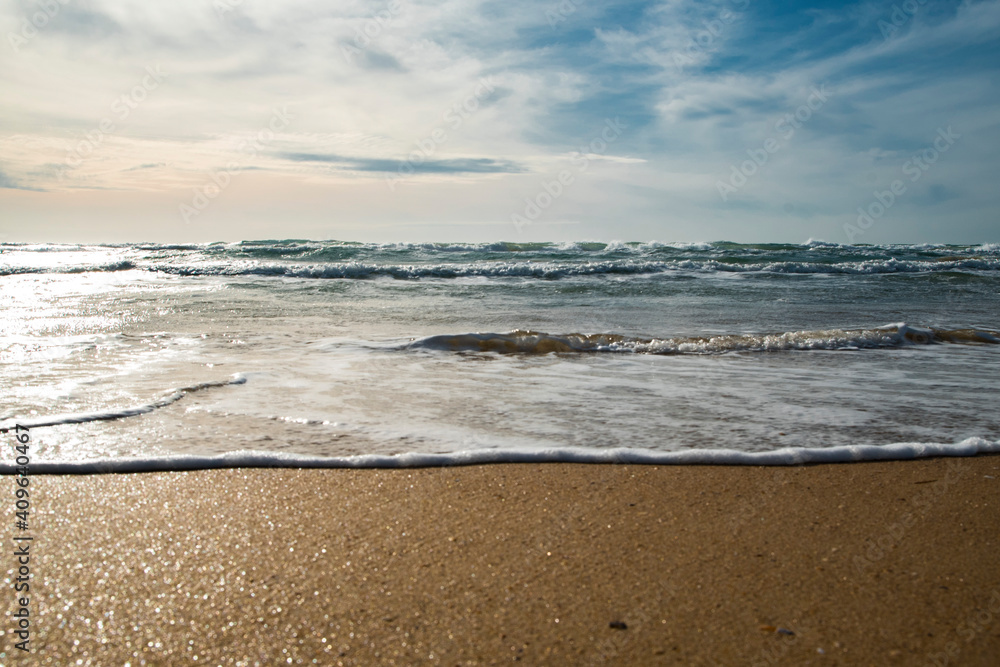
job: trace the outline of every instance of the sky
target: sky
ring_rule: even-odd
[[[769,2],[762,0],[619,2],[484,0],[356,2],[227,0],[0,0],[0,242],[200,242],[298,238],[370,241],[531,241],[612,240],[883,243],[974,243],[1000,241],[1000,1]]]

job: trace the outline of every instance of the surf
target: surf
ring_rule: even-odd
[[[408,350],[434,350],[456,352],[492,352],[506,354],[521,354],[628,353],[661,355],[688,354],[701,355],[740,352],[768,352],[806,350],[852,350],[899,347],[906,345],[958,344],[963,345],[1000,344],[1000,332],[975,329],[935,329],[915,327],[902,323],[867,329],[839,329],[752,334],[731,334],[712,336],[645,338],[612,333],[584,334],[551,334],[526,330],[515,330],[508,333],[470,333],[437,335],[414,340],[403,347]]]

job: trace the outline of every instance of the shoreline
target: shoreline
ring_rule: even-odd
[[[314,456],[253,450],[241,450],[215,455],[179,455],[141,458],[127,457],[95,461],[69,462],[39,462],[30,464],[33,475],[76,475],[198,471],[232,469],[305,469],[314,470],[365,469],[408,470],[447,467],[466,467],[484,465],[531,464],[633,465],[654,466],[795,467],[814,465],[904,461],[1000,455],[1000,442],[972,436],[957,443],[897,443],[885,445],[858,445],[823,447],[788,447],[756,452],[748,452],[732,449],[688,449],[673,451],[659,451],[637,448],[611,448],[559,447],[539,449],[473,449],[441,454],[411,452],[399,454],[337,456]],[[12,463],[0,463],[0,475],[16,474],[18,467]]]
[[[992,664],[1000,653],[1000,455],[788,467],[612,465],[564,463],[519,463],[400,469],[229,469],[80,476],[40,475],[32,480],[32,664],[254,664],[453,664],[934,664]],[[1,560],[7,579],[2,646],[7,659],[19,660],[11,631],[13,556]],[[0,529],[6,544],[13,544],[13,517]],[[13,478],[5,477],[3,492],[13,506]]]

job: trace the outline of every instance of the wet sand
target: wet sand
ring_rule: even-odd
[[[8,476],[0,484],[11,510],[0,531],[4,540],[3,664],[166,664],[251,665],[498,664],[993,665],[1000,654],[1000,456],[782,468],[518,464],[406,470],[221,470],[179,473],[32,477],[31,656],[13,647],[14,485]]]

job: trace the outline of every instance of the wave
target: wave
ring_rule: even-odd
[[[569,263],[540,261],[415,264],[387,264],[352,262],[317,264],[267,263],[245,262],[226,264],[145,264],[128,260],[107,264],[66,266],[62,267],[0,266],[0,276],[16,274],[110,272],[138,269],[149,272],[182,276],[247,276],[328,279],[368,279],[386,277],[402,280],[415,280],[427,278],[506,277],[534,278],[552,280],[577,276],[622,275],[641,275],[668,273],[714,273],[825,274],[829,275],[844,274],[864,275],[912,273],[985,272],[1000,271],[1000,259],[946,257],[930,261],[884,260],[841,263],[793,262],[744,263],[713,260],[636,261],[632,260]]]
[[[469,450],[445,454],[364,455],[344,457],[323,457],[249,451],[239,451],[216,456],[182,456],[135,458],[72,462],[33,462],[30,467],[31,474],[81,474],[126,473],[234,468],[410,468],[515,463],[580,463],[603,464],[787,466],[915,459],[937,457],[959,457],[1000,453],[1000,442],[976,437],[952,444],[932,443],[909,443],[803,448],[786,448],[761,452],[748,452],[725,449],[697,449],[667,452],[634,448],[591,449],[586,448],[516,449],[491,449]],[[15,474],[16,466],[9,463],[1,463],[0,474]]]
[[[648,247],[639,258],[622,256],[623,250],[610,247],[597,255],[584,249],[503,250],[480,249],[480,253],[467,256],[458,250],[440,250],[403,257],[385,249],[362,257],[357,247],[313,247],[307,251],[278,247],[235,252],[206,250],[195,252],[186,251],[154,252],[147,256],[132,256],[109,262],[39,265],[27,262],[0,264],[0,274],[112,272],[135,270],[182,276],[253,276],[330,279],[363,279],[385,277],[406,280],[429,278],[504,277],[555,279],[579,276],[691,273],[870,275],[1000,271],[1000,257],[981,248],[977,254],[962,254],[952,247],[919,257],[869,257],[858,253],[827,252],[829,246],[817,245],[796,253],[744,249],[737,253],[659,245]],[[442,262],[443,253],[456,253]]]
[[[382,243],[330,240],[300,239],[279,239],[247,240],[235,242],[189,243],[162,243],[144,242],[132,243],[76,244],[0,242],[0,250],[11,250],[41,252],[54,252],[114,249],[201,251],[279,250],[288,251],[338,247],[383,251],[429,250],[451,252],[472,252],[485,251],[508,252],[544,250],[583,251],[593,252],[630,250],[639,252],[664,248],[703,250],[717,249],[736,250],[795,250],[819,248],[850,251],[946,251],[950,249],[965,252],[1000,253],[1000,244],[993,242],[964,245],[936,243],[901,244],[846,244],[811,238],[802,243],[786,242],[744,243],[730,241],[668,242],[657,241],[587,240],[548,242],[499,241],[479,242],[396,242]]]
[[[294,278],[361,279],[389,277],[401,280],[428,278],[500,277],[518,277],[554,279],[570,276],[581,276],[605,274],[624,274],[631,275],[663,272],[667,267],[661,262],[590,262],[578,264],[565,264],[546,262],[502,262],[459,264],[374,264],[350,262],[346,263],[314,265],[262,264],[246,266],[165,266],[148,267],[148,270],[179,275],[211,275],[234,276],[238,275],[279,276]]]
[[[762,352],[804,350],[848,350],[898,347],[909,344],[924,345],[941,343],[964,344],[1000,344],[1000,332],[971,329],[923,329],[900,324],[869,329],[804,331],[763,334],[735,334],[699,337],[643,338],[614,334],[574,334],[556,335],[518,329],[509,333],[471,333],[430,336],[404,345],[402,349],[462,352],[487,352],[533,354],[564,353],[633,353],[663,355],[686,354],[699,355],[735,352]]]
[[[56,267],[20,266],[0,266],[0,276],[31,274],[43,274],[47,273],[66,274],[89,273],[93,272],[102,273],[107,273],[131,270],[137,268],[134,262],[126,260],[116,262],[92,265],[76,265]]]
[[[812,239],[802,244],[743,244],[724,241],[708,243],[612,242],[583,241],[554,243],[357,243],[293,239],[204,244],[116,244],[99,246],[0,244],[0,274],[112,272],[133,270],[180,276],[251,276],[326,279],[363,279],[388,277],[400,280],[447,279],[467,277],[526,278],[553,280],[582,276],[665,274],[702,274],[851,275],[960,273],[995,275],[1000,269],[1000,246],[991,243],[972,246],[920,245],[841,245]],[[74,251],[45,258],[45,253]]]
[[[161,398],[150,403],[122,409],[102,412],[65,414],[28,419],[7,419],[0,423],[0,433],[6,433],[17,425],[28,428],[33,428],[121,419],[149,413],[172,404],[178,401],[188,394],[207,389],[224,386],[244,384],[247,380],[242,375],[236,374],[231,379],[220,381],[212,381],[170,390]]]

